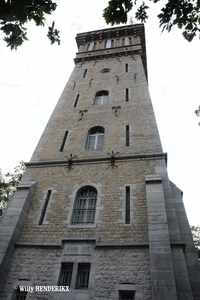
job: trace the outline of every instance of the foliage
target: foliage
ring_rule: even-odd
[[[163,32],[164,30],[171,31],[172,27],[176,25],[179,29],[183,29],[182,33],[185,39],[190,42],[194,37],[200,33],[200,0],[168,0],[165,6],[161,9],[161,13],[158,16],[159,22]],[[130,10],[135,6],[136,7],[141,0],[134,0],[110,0],[107,7],[104,9],[103,16],[107,24],[111,24],[112,25],[127,22],[127,15]],[[145,23],[148,17],[147,11],[150,7],[145,4],[149,1],[147,0],[142,2],[137,9],[135,16],[136,20],[138,20]],[[159,0],[148,0],[154,3],[161,1]]]
[[[194,243],[197,253],[199,260],[200,258],[200,226],[198,225],[196,226],[191,226],[191,229],[193,237]]]
[[[200,116],[200,105],[196,111],[195,109],[195,113],[199,118]],[[200,126],[200,122],[199,120],[199,124]]]
[[[57,5],[51,0],[1,0],[0,11],[0,28],[5,34],[4,40],[7,44],[7,46],[11,48],[11,50],[15,49],[19,46],[21,46],[24,41],[28,40],[27,35],[27,28],[24,27],[25,24],[31,21],[35,22],[36,26],[45,26],[45,19],[44,14],[51,14],[55,10]],[[51,42],[51,43],[58,42],[60,45],[59,31],[54,28],[54,21],[50,27],[47,35]]]
[[[3,175],[0,169],[0,216],[2,215],[5,208],[9,199],[15,191],[20,181],[25,170],[25,166],[23,162],[20,162],[18,166],[14,168],[14,173],[7,173]]]

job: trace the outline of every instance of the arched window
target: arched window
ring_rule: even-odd
[[[100,105],[107,104],[108,102],[108,100],[109,92],[105,90],[103,90],[98,92],[97,92],[95,96],[94,103],[94,105]]]
[[[79,224],[89,224],[94,223],[95,217],[96,206],[97,198],[97,191],[94,187],[90,186],[85,186],[78,191],[76,197],[74,208],[72,220],[72,224],[74,225]]]
[[[124,46],[131,45],[132,41],[131,37],[126,37],[122,39],[122,46]]]
[[[91,129],[90,129],[87,142],[87,150],[99,150],[103,149],[104,139],[104,128],[102,127],[96,127]]]
[[[114,47],[114,40],[113,39],[109,39],[105,41],[105,48],[109,48]]]
[[[89,51],[96,50],[97,44],[96,42],[90,42],[87,46],[86,51]]]

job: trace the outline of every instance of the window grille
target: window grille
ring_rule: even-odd
[[[83,263],[79,263],[78,268],[77,281],[76,288],[79,289],[87,289],[88,287],[89,279],[90,269],[90,265],[89,263],[85,264]]]
[[[121,300],[133,300],[133,298],[134,300],[133,295],[122,295],[122,296]]]
[[[27,292],[25,291],[20,291],[19,286],[17,290],[16,300],[25,300],[26,298]]]
[[[125,292],[120,292],[119,296],[119,300],[134,300],[134,292],[132,291],[123,291]]]
[[[61,286],[70,286],[71,282],[73,267],[73,263],[63,263],[62,266],[61,270],[60,283]]]
[[[78,224],[89,224],[94,223],[96,207],[97,196],[97,192],[90,188],[88,188],[83,190],[79,193],[78,194],[76,198],[75,207],[74,209],[72,223],[73,225]]]

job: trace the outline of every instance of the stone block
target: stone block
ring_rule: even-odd
[[[152,285],[155,286],[175,286],[174,275],[173,270],[151,270]]]
[[[153,270],[173,270],[172,260],[172,256],[171,255],[153,254],[150,257],[150,262],[152,271]]]

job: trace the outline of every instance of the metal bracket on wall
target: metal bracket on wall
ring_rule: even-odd
[[[115,165],[115,156],[120,152],[116,152],[115,155],[112,149],[112,153],[108,153],[106,154],[110,155],[110,159],[112,168],[115,167],[117,167],[117,165]]]
[[[80,110],[79,113],[81,113],[81,117],[78,121],[82,120],[84,113],[88,111],[86,110]]]
[[[71,168],[72,170],[73,159],[78,157],[76,156],[72,156],[72,154],[70,154],[70,157],[66,156],[68,159],[68,163],[67,161],[68,165],[68,170],[69,172]]]
[[[136,60],[132,54],[131,58],[133,58],[133,60]]]
[[[117,79],[117,85],[119,81],[119,78],[116,74],[115,76]]]
[[[89,83],[90,88],[91,87],[91,83],[93,79],[94,78],[92,78]]]
[[[115,110],[115,116],[118,117],[117,112],[118,109],[121,109],[121,106],[116,106],[118,107],[113,106],[112,109]]]
[[[91,66],[95,66],[95,64],[99,61],[95,61],[95,63]]]
[[[136,78],[137,74],[136,72],[134,75],[134,80],[136,83]]]
[[[80,66],[77,68],[80,68],[84,63],[83,61]]]

